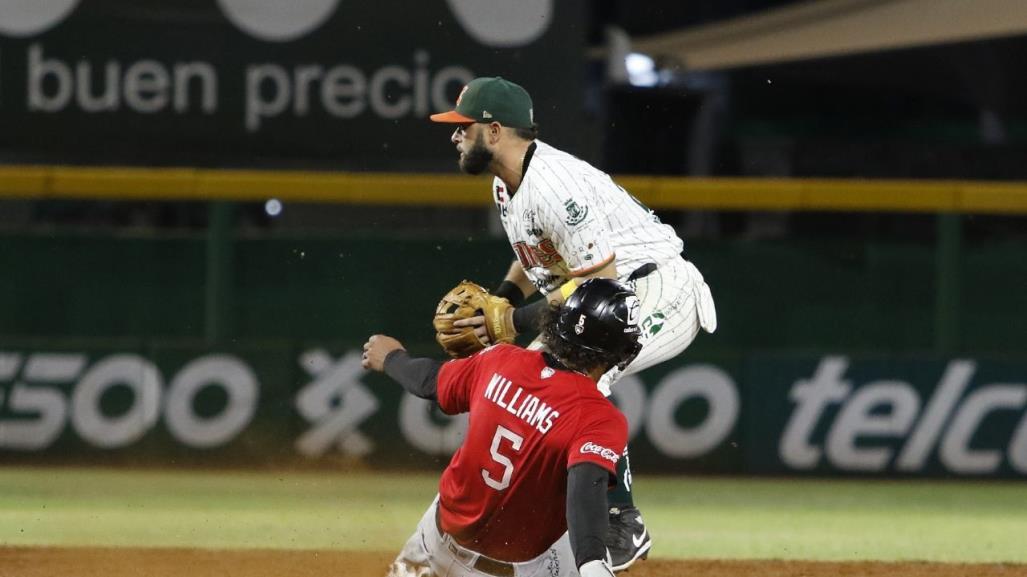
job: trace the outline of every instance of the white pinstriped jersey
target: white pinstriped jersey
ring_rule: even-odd
[[[508,185],[497,177],[493,182],[494,201],[499,211],[502,223],[515,254],[529,278],[541,292],[550,293],[573,277],[586,275],[603,267],[615,258],[618,278],[623,280],[644,263],[660,264],[681,255],[683,243],[672,227],[661,223],[657,216],[612,180],[610,176],[576,157],[536,140],[536,148],[518,189],[511,198]]]

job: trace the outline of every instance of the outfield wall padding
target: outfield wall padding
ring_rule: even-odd
[[[0,263],[9,273],[0,284],[0,453],[3,462],[149,463],[153,464],[365,466],[385,468],[439,468],[462,438],[461,421],[445,418],[391,383],[359,369],[359,346],[370,333],[399,336],[416,354],[439,355],[429,322],[439,295],[463,277],[493,285],[509,265],[508,245],[497,239],[267,238],[235,240],[225,338],[207,342],[204,332],[204,240],[198,234],[170,238],[6,234],[0,243]],[[970,244],[962,252],[958,351],[933,352],[935,256],[931,246],[848,240],[689,243],[687,249],[713,288],[721,324],[716,335],[702,334],[683,356],[619,383],[614,398],[632,423],[631,459],[639,471],[731,474],[866,475],[956,477],[1023,476],[1027,470],[1027,358],[1023,354],[1027,298],[1027,269],[1016,244]]]

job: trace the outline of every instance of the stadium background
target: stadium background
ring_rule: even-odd
[[[721,325],[677,359],[623,382],[614,398],[630,419],[635,474],[660,480],[659,500],[689,490],[714,491],[701,478],[751,484],[738,491],[778,499],[775,482],[802,494],[827,477],[900,479],[897,491],[923,496],[939,490],[928,478],[1021,498],[1027,466],[1027,219],[1027,101],[1022,67],[1027,11],[1019,2],[829,0],[809,3],[762,0],[696,3],[598,1],[359,3],[313,0],[276,12],[273,1],[199,0],[187,2],[52,0],[0,4],[0,475],[10,495],[58,472],[116,484],[121,475],[183,470],[200,480],[227,470],[259,471],[245,483],[292,471],[349,485],[357,479],[413,476],[418,497],[460,441],[462,419],[449,419],[359,369],[358,347],[373,331],[395,334],[419,353],[436,354],[429,319],[439,296],[463,277],[494,285],[511,260],[483,180],[458,174],[448,132],[424,118],[452,102],[463,83],[477,75],[502,75],[526,85],[534,99],[543,139],[603,167],[677,230],[714,291]],[[0,507],[9,531],[0,535],[1,563],[44,545],[194,546],[181,541],[59,537],[46,522],[24,537],[24,503],[14,498]],[[829,559],[1025,562],[1015,547],[961,557],[914,548],[891,555],[870,544],[854,556],[825,553]],[[691,533],[666,544],[667,557],[822,559],[808,547],[798,556],[776,548],[693,550]],[[374,545],[338,540],[310,543],[320,549],[393,551],[416,520],[417,505]],[[51,490],[78,507],[97,499],[75,481]],[[1009,515],[1000,545],[1027,526],[1023,508],[994,505]],[[703,534],[688,507],[659,519]],[[242,538],[213,547],[298,546]],[[861,483],[839,492],[859,511]]]

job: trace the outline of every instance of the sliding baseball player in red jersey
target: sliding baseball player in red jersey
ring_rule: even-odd
[[[390,577],[461,577],[484,576],[517,577],[611,577],[613,573],[603,539],[607,530],[607,489],[617,483],[616,467],[627,442],[627,420],[595,387],[598,380],[609,368],[626,365],[639,353],[638,299],[628,287],[612,279],[594,279],[583,284],[564,305],[547,310],[541,324],[548,351],[529,350],[502,343],[467,358],[446,362],[411,358],[396,339],[376,334],[364,346],[363,367],[385,372],[415,396],[435,400],[446,414],[470,413],[466,438],[441,476],[437,498],[390,569]]]
[[[538,316],[548,303],[564,301],[584,279],[592,277],[616,278],[630,285],[641,301],[642,350],[634,361],[621,369],[615,368],[602,377],[598,385],[607,396],[616,380],[677,356],[689,346],[701,329],[713,332],[718,324],[711,292],[697,268],[682,256],[683,242],[673,230],[601,170],[538,139],[531,98],[522,86],[501,78],[482,77],[471,81],[461,93],[454,110],[431,116],[432,121],[458,125],[450,138],[460,154],[459,167],[468,174],[492,173],[492,197],[516,258],[494,295],[506,298],[515,307],[500,332],[507,336],[533,331]],[[611,495],[610,532],[606,538],[615,570],[621,570],[647,555],[653,541],[633,501],[627,454],[619,463],[620,485]],[[483,316],[454,322],[457,327],[475,326],[481,341],[490,342]],[[537,291],[546,297],[525,305],[525,301]]]

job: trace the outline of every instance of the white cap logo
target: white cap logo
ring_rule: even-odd
[[[80,0],[1,0],[0,5],[0,34],[16,37],[26,37],[41,33],[55,26],[65,19],[78,4]]]
[[[579,319],[575,326],[575,333],[579,335],[583,333],[585,329],[584,325],[586,318],[586,314],[581,314]]]

